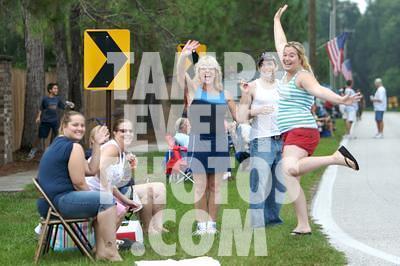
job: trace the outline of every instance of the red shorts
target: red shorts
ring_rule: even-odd
[[[307,151],[309,157],[310,156],[311,156],[315,150],[319,142],[320,136],[318,129],[312,128],[296,128],[283,133],[283,144],[284,146],[289,145],[295,145]]]

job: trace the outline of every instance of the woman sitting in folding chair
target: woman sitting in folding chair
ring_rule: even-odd
[[[93,174],[97,172],[99,168],[100,158],[100,143],[107,139],[109,134],[106,127],[100,128],[95,138],[95,142],[93,146],[93,155],[90,164],[85,160],[83,148],[78,142],[82,139],[85,133],[85,119],[83,115],[77,112],[71,111],[66,113],[61,121],[60,134],[53,142],[44,153],[40,162],[38,176],[38,182],[58,210],[64,218],[84,218],[97,217],[94,221],[96,244],[96,259],[102,259],[112,261],[122,261],[117,249],[116,242],[115,228],[116,220],[116,211],[115,202],[111,194],[106,192],[90,191],[88,186],[85,181],[85,174]]]
[[[162,213],[156,215],[158,212],[163,210],[166,203],[166,190],[163,183],[157,182],[133,185],[129,187],[128,191],[121,191],[118,189],[125,186],[131,181],[132,169],[136,167],[137,161],[131,154],[126,152],[127,147],[132,143],[133,137],[133,125],[129,120],[123,119],[118,119],[113,126],[113,138],[101,146],[101,164],[100,175],[96,175],[88,178],[86,180],[90,187],[98,190],[108,188],[117,200],[117,209],[119,209],[120,218],[123,218],[127,209],[131,208],[135,211],[141,208],[141,203],[144,207],[139,211],[140,219],[143,224],[143,231],[151,233],[160,233],[167,230],[163,228]],[[139,200],[133,200],[126,197],[132,192],[138,194]]]

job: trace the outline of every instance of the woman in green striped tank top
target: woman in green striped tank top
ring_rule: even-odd
[[[311,113],[311,107],[314,101],[314,96],[329,101],[336,104],[342,104],[349,105],[360,100],[361,95],[357,94],[350,96],[340,96],[328,89],[321,86],[314,76],[311,68],[305,55],[304,47],[298,42],[287,42],[285,34],[280,21],[281,16],[287,8],[286,4],[276,12],[274,19],[274,37],[276,49],[285,71],[285,74],[280,83],[279,88],[280,99],[278,106],[278,126],[283,138],[282,168],[290,200],[294,202],[295,209],[298,222],[296,227],[292,231],[291,235],[300,235],[311,234],[311,228],[308,219],[308,215],[305,195],[300,185],[300,177],[309,172],[321,167],[331,165],[340,165],[347,166],[355,170],[359,169],[357,161],[345,147],[341,146],[334,154],[327,156],[311,157],[319,141],[319,133],[314,119]]]

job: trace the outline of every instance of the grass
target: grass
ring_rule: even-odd
[[[253,241],[250,248],[250,252],[244,256],[238,256],[236,249],[232,248],[232,256],[218,256],[219,246],[223,242],[220,238],[222,233],[216,237],[211,249],[203,255],[210,256],[220,261],[221,265],[344,265],[346,260],[343,254],[331,247],[326,238],[319,230],[319,226],[312,223],[313,235],[306,237],[293,237],[288,234],[296,226],[296,220],[292,204],[283,206],[281,214],[285,224],[266,228],[266,235],[268,256],[255,256]],[[23,192],[15,193],[4,193],[0,194],[0,253],[0,265],[29,265],[33,263],[33,258],[37,242],[33,229],[37,225],[39,217],[36,211],[35,200],[38,195],[31,184]],[[228,203],[221,206],[219,225],[223,216],[231,209],[236,209],[243,220],[249,205],[238,195],[237,186],[248,191],[248,173],[238,172],[235,180],[228,182]],[[40,260],[42,265],[90,265],[89,261],[77,252],[55,253],[51,252]],[[165,226],[171,231],[163,236],[163,240],[168,244],[176,244],[176,254],[168,258],[177,259],[194,257],[185,252],[186,244],[181,245],[178,236],[179,225],[173,221],[169,221]],[[329,154],[336,150],[344,131],[343,121],[337,121],[336,137],[322,139],[319,145],[315,155],[324,155]],[[132,265],[135,260],[166,259],[154,251],[146,237],[145,241],[146,251],[144,255],[136,257],[129,252],[121,252],[124,261],[113,265]],[[168,208],[176,211],[176,220],[179,224],[182,217],[194,208],[192,204],[183,204],[176,199],[171,191],[171,186],[168,186]],[[308,200],[310,201],[324,169],[320,169],[302,177],[302,185]],[[184,184],[187,190],[191,190],[191,184]],[[141,177],[143,169],[139,169],[137,175]],[[240,222],[239,218],[229,220],[231,222]],[[196,236],[193,243],[197,243],[201,240]],[[243,242],[244,238],[235,240],[239,243]],[[151,169],[158,163],[150,164]],[[190,223],[187,234],[191,233]],[[150,156],[156,156],[160,154],[154,153]]]

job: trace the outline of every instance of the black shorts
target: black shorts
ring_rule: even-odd
[[[57,121],[55,122],[41,122],[39,126],[39,138],[42,139],[46,139],[48,136],[51,129],[52,131],[52,133],[55,138],[58,134],[58,131],[59,125]]]

